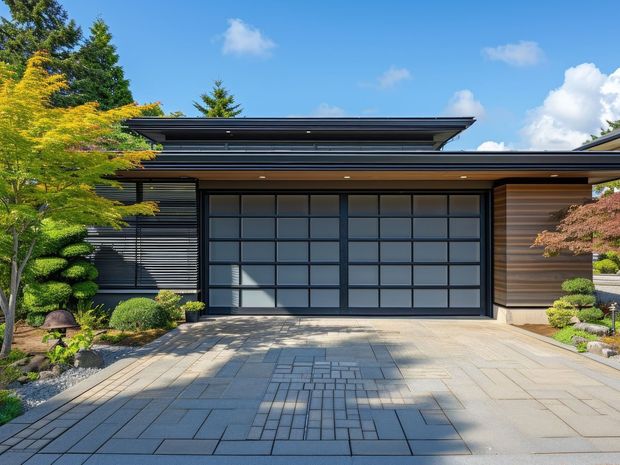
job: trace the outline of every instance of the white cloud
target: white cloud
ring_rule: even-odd
[[[502,45],[495,47],[487,47],[482,50],[483,55],[489,59],[495,61],[501,61],[511,65],[523,67],[536,65],[544,59],[544,53],[537,43],[532,41],[521,41],[517,43]]]
[[[528,112],[527,121],[521,132],[530,150],[569,150],[579,146],[593,133],[598,133],[601,127],[606,127],[606,121],[620,119],[620,67],[609,75],[603,74],[593,63],[584,63],[566,70],[563,84],[549,92],[542,105]]]
[[[503,142],[485,141],[477,147],[476,151],[508,151],[512,149]]]
[[[325,103],[321,103],[314,111],[311,116],[322,117],[340,117],[345,116],[345,112],[342,108]]]
[[[463,89],[455,92],[449,103],[445,113],[450,116],[473,116],[477,118],[482,118],[485,114],[485,110],[480,101],[476,100],[472,91],[467,89]]]
[[[224,40],[222,52],[226,54],[265,56],[269,55],[270,50],[277,45],[272,40],[264,36],[260,30],[246,23],[242,19],[235,18],[228,20],[229,26],[224,35]]]
[[[377,84],[380,89],[386,89],[391,88],[395,86],[402,81],[411,79],[411,74],[409,70],[405,68],[400,68],[392,66],[388,69],[377,78]]]

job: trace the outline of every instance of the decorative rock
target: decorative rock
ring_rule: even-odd
[[[586,343],[590,341],[589,339],[579,336],[576,335],[571,337],[571,342],[573,345],[577,345],[582,343]]]
[[[24,357],[24,358],[18,360],[12,363],[11,362],[11,366],[16,367],[20,367],[24,366],[28,363],[29,359],[28,357]]]
[[[99,352],[92,350],[85,349],[87,350],[79,350],[75,356],[74,366],[78,368],[102,368],[104,365],[104,360],[102,356]]]
[[[612,346],[608,344],[598,341],[590,341],[587,345],[587,351],[598,355],[603,355],[602,351],[605,349],[612,349]]]
[[[17,380],[20,384],[24,384],[28,382],[29,378],[25,375],[18,377]]]
[[[577,330],[582,330],[595,335],[600,336],[604,336],[608,335],[610,330],[607,326],[595,324],[580,322],[582,323],[577,323],[572,327]]]
[[[21,367],[22,372],[26,373],[31,372],[38,372],[45,371],[49,369],[50,363],[48,359],[43,355],[34,355],[31,359],[27,364]]]
[[[54,365],[51,370],[54,375],[56,376],[60,376],[63,372],[64,370],[62,366],[60,365]]]
[[[56,376],[54,372],[50,370],[45,370],[47,371],[43,371],[39,372],[39,380],[44,380],[49,379],[57,377]]]
[[[613,349],[603,348],[602,351],[601,350],[603,356],[608,358],[611,357],[618,355],[618,353],[617,351]]]

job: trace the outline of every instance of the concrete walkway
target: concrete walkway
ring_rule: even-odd
[[[240,464],[372,464],[442,464],[527,463],[556,464],[620,463],[620,371],[535,339],[491,320],[356,318],[224,317],[179,327],[137,358],[122,360],[0,429],[1,464]]]

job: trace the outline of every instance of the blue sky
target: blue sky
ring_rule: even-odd
[[[484,141],[494,141],[492,148],[540,149],[571,148],[609,116],[620,119],[620,58],[617,45],[617,1],[531,1],[506,2],[472,1],[415,2],[411,1],[302,1],[110,0],[65,0],[61,3],[85,31],[98,15],[109,24],[134,96],[140,102],[161,101],[167,111],[180,110],[190,116],[197,115],[191,103],[217,79],[222,79],[244,107],[244,116],[336,115],[359,116],[421,116],[477,114],[480,120],[447,149],[474,150]],[[0,14],[7,16],[7,8],[2,4]]]

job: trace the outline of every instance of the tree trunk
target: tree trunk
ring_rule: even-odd
[[[0,351],[0,358],[4,358],[8,356],[11,350],[13,339],[14,328],[15,322],[15,317],[16,303],[17,299],[14,293],[11,291],[8,304],[8,308],[3,308],[5,319],[4,339],[2,344],[2,348]]]

